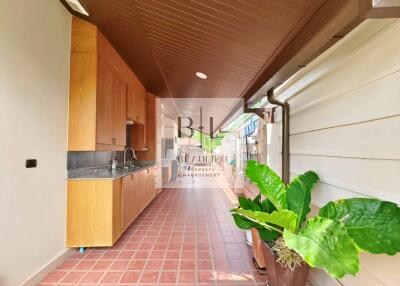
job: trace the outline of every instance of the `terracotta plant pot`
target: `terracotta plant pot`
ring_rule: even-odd
[[[259,272],[262,271],[264,275],[265,271],[265,262],[264,255],[262,250],[263,246],[262,244],[264,243],[262,239],[260,237],[257,229],[252,227],[251,231],[252,239],[252,245],[253,251],[256,267],[257,267]]]
[[[267,243],[263,241],[262,244],[262,249],[266,266],[267,276],[267,285],[272,286],[305,286],[307,281],[308,275],[310,268],[305,262],[299,267],[295,268],[293,271],[289,268],[284,267],[279,263],[277,261],[277,256],[273,252],[271,248]]]

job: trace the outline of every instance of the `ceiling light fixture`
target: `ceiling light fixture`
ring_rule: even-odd
[[[164,109],[165,108],[164,104],[161,104],[161,108]]]
[[[77,12],[87,16],[89,16],[88,12],[85,10],[81,3],[77,0],[66,0],[66,1],[71,8],[72,9]]]
[[[197,72],[195,73],[198,78],[203,79],[207,79],[207,75],[201,72]]]

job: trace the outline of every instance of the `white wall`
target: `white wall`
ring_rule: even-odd
[[[320,207],[330,200],[352,197],[375,197],[400,204],[400,20],[371,20],[364,23],[328,51],[306,67],[278,91],[278,98],[288,99],[291,106],[291,134],[290,138],[291,158],[291,175],[295,176],[310,169],[315,171],[321,176],[321,182],[313,192],[313,203]],[[347,286],[361,285],[366,286],[392,286],[399,285],[400,277],[400,255],[392,256],[362,254],[361,259],[362,270],[357,277],[346,277],[340,281]],[[280,171],[280,123],[272,126],[272,137],[269,147],[269,161],[274,169]],[[311,276],[315,286],[340,285],[321,271],[314,271]]]
[[[65,185],[67,134],[67,116],[69,81],[70,27],[71,17],[58,0],[16,0],[12,1],[0,0],[0,134],[1,139],[0,162],[0,285],[18,285],[65,251],[66,190]],[[25,169],[25,160],[29,158],[38,160],[38,167],[34,169]]]

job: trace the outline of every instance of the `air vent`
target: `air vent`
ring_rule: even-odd
[[[89,16],[88,12],[87,12],[78,0],[65,0],[70,7],[75,11],[84,15]]]

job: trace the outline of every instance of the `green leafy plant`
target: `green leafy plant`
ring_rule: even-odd
[[[260,195],[253,200],[244,198],[239,199],[240,207],[230,210],[238,227],[245,229],[255,227],[260,230],[261,238],[267,241],[273,241],[278,238],[283,240],[287,247],[301,256],[304,261],[312,267],[322,268],[335,278],[341,278],[347,274],[355,274],[360,270],[359,259],[359,251],[366,251],[377,254],[383,253],[393,255],[400,251],[400,209],[395,203],[366,198],[354,198],[330,202],[320,209],[319,216],[307,219],[307,215],[310,211],[311,193],[314,186],[320,179],[314,171],[309,171],[293,179],[291,183],[286,185],[281,181],[280,177],[267,166],[249,160],[246,170],[246,176],[259,187]],[[265,199],[261,201],[261,194]]]
[[[266,241],[269,241],[273,240],[279,236],[279,233],[271,229],[267,229],[259,222],[253,220],[237,213],[231,213],[237,226],[242,229],[249,229],[254,227],[258,229],[261,238]],[[239,206],[238,211],[257,211],[266,213],[270,213],[276,210],[273,204],[267,199],[261,201],[261,195],[257,195],[254,200],[249,199],[244,197],[239,197]]]

